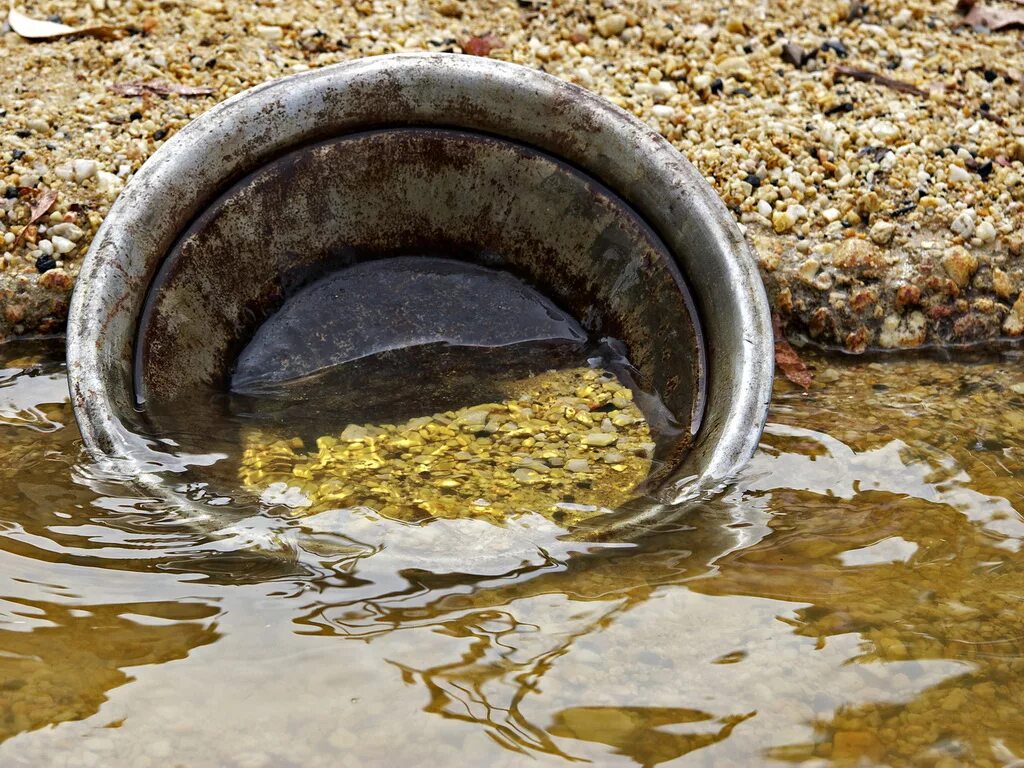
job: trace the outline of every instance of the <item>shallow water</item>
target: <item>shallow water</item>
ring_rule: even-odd
[[[0,766],[503,766],[567,764],[729,766],[781,764],[1014,765],[1024,759],[1024,497],[1024,375],[1015,355],[984,362],[814,360],[819,382],[808,396],[779,381],[763,446],[734,489],[720,502],[636,541],[575,543],[549,521],[525,519],[502,530],[479,521],[444,520],[415,527],[356,513],[326,513],[297,522],[209,502],[205,520],[190,519],[91,465],[83,454],[66,398],[59,347],[6,346],[0,352]]]

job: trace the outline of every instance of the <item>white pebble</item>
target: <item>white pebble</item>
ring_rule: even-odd
[[[256,28],[256,32],[258,36],[267,40],[276,40],[283,37],[283,30],[280,26],[266,25],[258,25]]]
[[[772,213],[772,205],[765,200],[759,200],[757,206],[757,212],[762,216],[766,218],[770,217]]]
[[[974,234],[975,226],[974,217],[975,213],[973,209],[967,209],[958,215],[951,223],[950,228],[954,233],[968,239]]]
[[[886,221],[877,221],[871,228],[870,233],[870,237],[876,244],[883,245],[890,242],[895,231],[895,226],[892,222]]]
[[[992,241],[996,238],[997,232],[992,222],[988,219],[983,219],[977,226],[976,231],[976,235],[982,242],[987,243]]]
[[[102,193],[107,193],[119,191],[123,185],[123,181],[115,174],[105,171],[98,171],[97,176],[97,190]]]
[[[971,177],[968,171],[960,166],[956,165],[951,165],[948,176],[949,180],[954,183],[960,183],[970,181]]]
[[[80,183],[94,176],[97,171],[97,164],[95,160],[78,159],[73,162],[73,171],[75,181]]]
[[[836,207],[831,207],[822,211],[822,217],[828,222],[833,222],[838,221],[841,216],[841,212]]]
[[[900,131],[898,127],[889,121],[878,121],[872,126],[871,131],[877,138],[885,140],[893,139],[899,135]]]
[[[79,227],[73,223],[67,222],[63,222],[50,227],[49,232],[53,235],[58,235],[69,239],[76,242],[84,236],[84,231]]]
[[[598,19],[595,24],[598,33],[603,37],[611,37],[621,34],[625,28],[627,23],[627,19],[625,15],[618,13],[614,13]]]
[[[589,462],[585,459],[573,459],[565,463],[565,469],[571,472],[585,472],[589,470]]]
[[[54,245],[49,240],[45,239],[41,239],[37,244],[38,249],[42,251],[46,255],[52,255],[54,251]]]
[[[606,447],[616,442],[618,438],[618,434],[612,433],[596,432],[585,435],[583,440],[584,444],[591,446]]]
[[[76,247],[75,243],[69,239],[59,236],[54,236],[52,239],[52,246],[58,253],[63,254],[69,253],[71,251]]]

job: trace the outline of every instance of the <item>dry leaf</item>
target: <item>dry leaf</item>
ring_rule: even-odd
[[[199,87],[187,86],[155,80],[147,81],[136,80],[130,82],[111,85],[110,90],[120,95],[127,96],[141,96],[146,94],[169,95],[178,95],[188,97],[210,95],[214,93],[214,89],[206,87]]]
[[[108,39],[118,38],[124,31],[117,27],[102,25],[83,27],[73,27],[64,24],[32,18],[16,10],[12,0],[9,10],[7,21],[13,31],[22,37],[28,39],[39,40],[52,39],[74,35],[84,35]]]
[[[775,363],[786,379],[806,390],[813,382],[813,375],[799,357],[797,353],[785,338],[778,315],[773,315],[773,325],[775,337]]]
[[[58,196],[57,191],[50,189],[44,190],[32,190],[33,193],[38,194],[37,199],[30,205],[30,218],[26,225],[15,239],[11,247],[11,251],[18,246],[23,238],[28,234],[29,229],[35,222],[49,211],[56,201]]]
[[[991,7],[979,4],[974,0],[970,2],[961,2],[958,6],[958,10],[966,13],[961,21],[960,25],[975,27],[984,27],[992,31],[996,31],[1018,27],[1024,28],[1024,10],[1011,8]]]
[[[487,57],[493,49],[503,47],[503,43],[495,36],[491,33],[481,36],[474,36],[461,45],[463,52],[470,55]]]
[[[929,92],[915,85],[902,81],[871,71],[842,65],[835,68],[835,74],[841,76],[847,76],[859,81],[875,83],[901,92],[924,97],[928,96]]]

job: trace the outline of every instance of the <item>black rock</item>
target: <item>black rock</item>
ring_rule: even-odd
[[[15,160],[21,159],[25,155],[25,151],[20,149],[12,150],[12,159]]]
[[[724,83],[722,78],[715,78],[712,82],[710,86],[710,90],[712,94],[716,94],[722,92],[724,88]]]
[[[13,186],[7,186],[4,195],[6,199],[17,199],[20,195],[17,187]]]
[[[841,58],[846,58],[848,55],[848,51],[845,45],[840,40],[827,40],[822,44],[821,49],[823,51],[828,51],[830,50],[834,52]]]
[[[56,267],[56,263],[54,259],[51,255],[44,254],[37,258],[35,264],[36,268],[39,273],[44,273]]]
[[[751,185],[755,189],[759,188],[761,183],[761,179],[755,174],[750,174],[745,177],[745,182]]]
[[[793,43],[788,43],[783,46],[781,57],[783,61],[790,64],[795,67],[800,68],[804,65],[806,53],[802,47]]]
[[[853,111],[854,105],[850,102],[844,102],[826,109],[823,113],[827,116],[842,113],[847,113]]]

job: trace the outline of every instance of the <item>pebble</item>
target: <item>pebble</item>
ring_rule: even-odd
[[[598,432],[600,433],[590,433],[584,436],[583,441],[584,445],[599,447],[604,447],[614,444],[618,439],[618,435],[615,433]]]
[[[780,234],[789,231],[796,224],[797,219],[789,209],[782,211],[775,211],[772,216],[772,224],[775,232]]]
[[[256,32],[258,36],[266,40],[278,40],[282,39],[284,35],[284,31],[280,26],[266,25],[260,25],[256,27]]]
[[[974,234],[975,226],[975,215],[973,209],[968,209],[957,215],[950,224],[950,229],[956,234],[968,240]]]
[[[69,239],[55,234],[51,239],[53,247],[59,254],[66,254],[75,249],[76,243]]]
[[[949,180],[954,183],[965,183],[971,181],[971,175],[967,170],[960,166],[955,164],[950,167],[948,174]]]
[[[987,219],[983,219],[976,227],[975,234],[983,243],[989,243],[996,239],[997,232],[991,221]]]
[[[81,183],[96,175],[97,169],[97,164],[95,160],[79,159],[74,161],[72,166],[73,170],[73,177],[76,182]]]
[[[870,236],[873,242],[880,245],[888,244],[892,239],[896,229],[895,224],[889,221],[882,220],[877,222],[871,227]]]
[[[627,24],[627,17],[621,13],[613,13],[599,17],[595,23],[596,29],[601,36],[607,38],[619,35],[623,32]]]
[[[946,251],[942,259],[942,266],[951,279],[961,288],[965,287],[978,268],[978,258],[963,247],[955,246]]]

